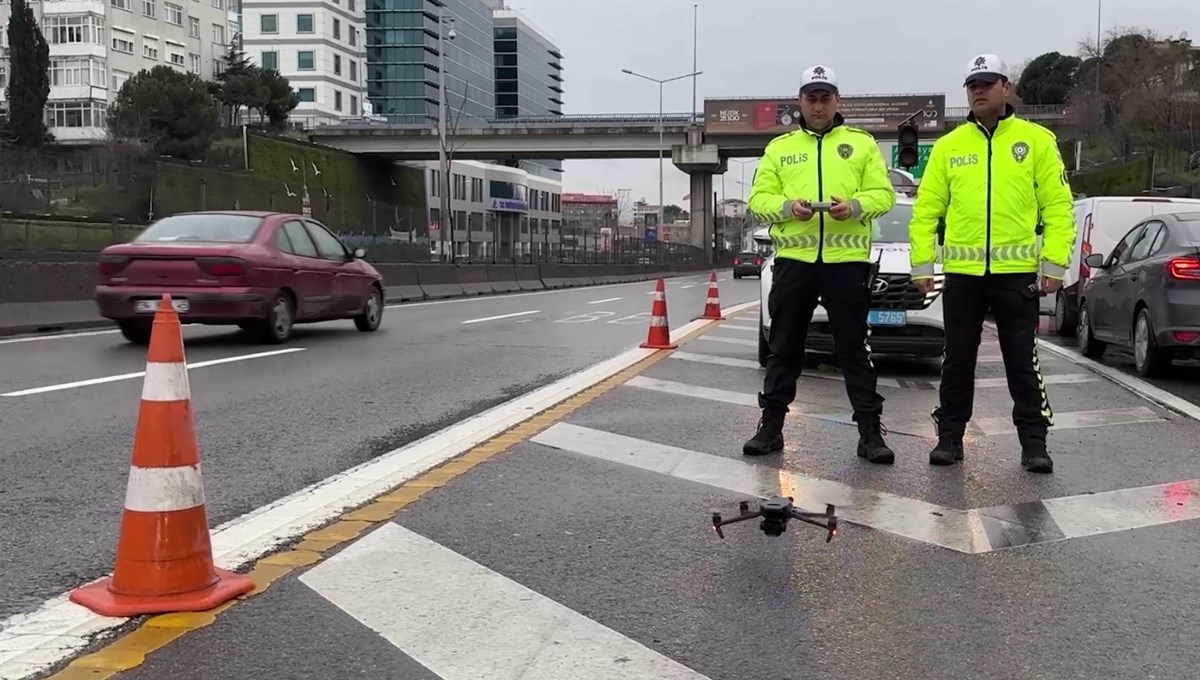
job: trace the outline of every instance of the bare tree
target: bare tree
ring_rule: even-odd
[[[469,85],[464,79],[463,94],[457,107],[448,117],[445,139],[439,141],[446,156],[446,167],[441,170],[444,176],[439,192],[446,192],[445,196],[446,214],[440,215],[439,226],[441,237],[448,249],[446,254],[448,262],[454,262],[454,233],[457,226],[454,222],[453,197],[453,154],[467,142],[456,137],[468,97]],[[470,235],[469,221],[466,226],[469,244]],[[445,92],[439,96],[446,96]]]

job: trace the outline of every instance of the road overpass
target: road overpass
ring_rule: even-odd
[[[687,145],[689,132],[702,131],[702,143],[716,145],[722,158],[758,157],[768,141],[785,130],[775,127],[758,130],[723,130],[706,123],[705,116],[688,113],[663,114],[663,135],[660,143],[658,114],[632,113],[628,114],[593,114],[497,119],[472,119],[462,121],[452,133],[453,158],[459,160],[564,159],[656,159],[663,150]],[[352,152],[383,156],[400,161],[436,160],[439,156],[436,119],[411,116],[394,122],[376,122],[360,119],[310,129],[306,132],[311,142]],[[1063,108],[1058,106],[1020,107],[1020,115],[1059,131],[1065,128],[1067,121]],[[945,121],[952,127],[966,119],[967,107],[945,108]],[[880,141],[895,141],[895,127],[886,131],[872,131]],[[922,130],[922,139],[935,139],[945,131],[945,125],[935,130]]]

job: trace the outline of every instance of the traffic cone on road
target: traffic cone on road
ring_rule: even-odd
[[[210,610],[255,588],[250,578],[214,566],[180,320],[169,295],[164,295],[154,318],[117,547],[113,575],[70,592],[70,600],[106,617],[126,617],[157,613]]]
[[[667,312],[667,308],[664,279],[660,277],[657,281],[652,307],[647,341],[643,343],[639,347],[650,349],[676,349],[678,345],[671,343]]]
[[[710,283],[706,303],[703,314],[700,318],[707,320],[724,320],[719,300],[719,295],[716,275],[714,271],[710,278]]]

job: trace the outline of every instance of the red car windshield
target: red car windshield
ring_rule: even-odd
[[[182,214],[164,218],[155,223],[142,232],[134,241],[139,243],[156,242],[249,243],[264,220],[260,217],[247,215],[225,214]]]

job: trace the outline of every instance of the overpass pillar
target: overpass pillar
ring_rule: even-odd
[[[689,144],[673,146],[672,156],[675,166],[690,176],[690,186],[691,244],[703,249],[710,264],[715,263],[715,250],[713,246],[715,223],[715,208],[713,188],[713,175],[724,173],[727,168],[727,162],[720,154],[716,145],[702,143],[697,137],[689,134]]]

